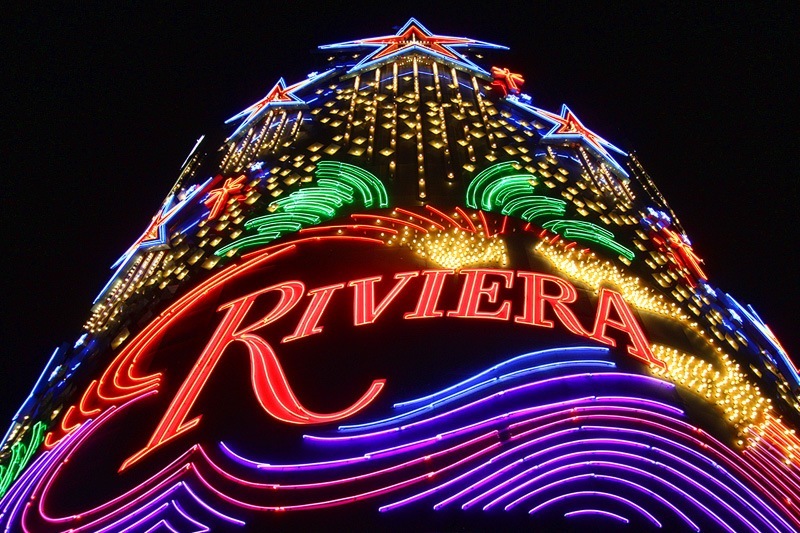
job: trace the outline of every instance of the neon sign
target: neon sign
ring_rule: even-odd
[[[281,338],[281,343],[292,342],[324,331],[321,323],[334,297],[347,287],[352,288],[353,327],[373,324],[401,293],[408,290],[414,278],[423,277],[414,311],[403,314],[404,319],[437,318],[441,317],[509,321],[513,315],[511,295],[501,296],[501,291],[521,288],[523,305],[520,313],[513,317],[514,323],[536,327],[555,328],[555,321],[547,317],[549,310],[570,333],[616,347],[616,340],[608,335],[609,328],[624,333],[629,339],[627,353],[645,363],[665,366],[653,354],[641,326],[620,294],[605,287],[600,291],[594,323],[591,329],[584,328],[570,307],[577,299],[576,288],[564,279],[542,273],[499,269],[476,268],[463,270],[457,275],[464,278],[455,310],[437,310],[446,279],[456,275],[451,269],[401,272],[394,275],[395,282],[382,298],[376,301],[376,287],[383,284],[383,276],[373,276],[306,290],[305,284],[296,279],[269,286],[227,302],[218,308],[223,317],[166,411],[146,446],[123,463],[125,469],[165,443],[192,429],[200,422],[202,414],[187,420],[194,404],[228,346],[237,342],[245,345],[249,351],[252,387],[259,404],[267,414],[285,423],[302,425],[317,424],[342,420],[362,410],[376,398],[385,384],[385,379],[376,379],[355,403],[343,410],[325,414],[311,412],[303,406],[292,390],[273,345],[257,331],[285,316],[308,297],[304,311],[292,334]],[[245,323],[258,298],[275,292],[279,296],[272,309],[257,320]]]

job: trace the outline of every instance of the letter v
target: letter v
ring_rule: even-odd
[[[354,287],[354,325],[358,326],[373,323],[388,306],[397,296],[411,279],[419,275],[418,271],[397,273],[394,277],[398,281],[390,291],[376,307],[375,302],[375,284],[381,280],[382,276],[366,278],[349,282],[348,285]]]

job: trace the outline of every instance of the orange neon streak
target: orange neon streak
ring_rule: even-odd
[[[486,218],[485,214],[481,209],[478,213],[481,220],[485,235],[488,238],[492,237],[491,236],[488,222]]]
[[[348,286],[354,287],[354,325],[359,326],[373,323],[405,287],[411,279],[419,275],[419,271],[412,272],[403,272],[395,274],[394,278],[398,281],[386,296],[376,306],[375,297],[375,283],[382,281],[382,276],[377,276],[348,282]]]
[[[461,207],[456,207],[455,209],[458,214],[464,219],[469,226],[471,230],[473,233],[477,233],[477,229],[471,219],[464,210],[461,209]]]
[[[468,232],[467,228],[457,223],[453,218],[441,211],[430,205],[425,205],[426,209],[437,215],[447,222],[452,226],[460,229]]]
[[[445,227],[439,223],[436,222],[431,219],[424,216],[408,210],[401,208],[394,209],[399,213],[404,214],[408,216],[414,217],[421,221],[426,222],[436,227],[441,230],[445,230]]]
[[[380,220],[402,225],[409,227],[422,232],[423,233],[428,233],[427,229],[411,222],[391,217],[375,215],[357,214],[352,214],[351,218],[357,219],[359,218]]]
[[[103,411],[100,407],[96,407],[92,409],[86,408],[86,403],[90,396],[94,394],[97,384],[97,380],[93,380],[89,385],[84,393],[81,398],[79,405],[79,409],[81,413],[84,418],[88,418],[93,416]]]

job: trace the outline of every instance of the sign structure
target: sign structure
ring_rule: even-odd
[[[354,518],[366,529],[446,529],[531,528],[558,531],[587,528],[682,531],[795,531],[800,529],[800,441],[797,436],[800,375],[789,356],[756,311],[713,284],[713,273],[638,160],[585,126],[565,104],[559,112],[539,108],[520,90],[525,77],[502,66],[502,46],[468,38],[437,35],[412,18],[396,34],[322,46],[328,61],[302,81],[280,79],[263,98],[226,121],[219,146],[201,137],[149,227],[115,264],[75,345],[57,349],[7,430],[0,449],[0,525],[7,531],[232,531],[352,526]],[[485,54],[498,62],[478,65]]]

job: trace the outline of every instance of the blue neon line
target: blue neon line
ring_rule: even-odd
[[[31,391],[12,419],[12,422],[9,428],[0,442],[0,450],[4,447],[10,434],[17,422],[17,420],[21,413],[25,408],[36,392],[42,380],[47,373],[54,359],[59,351],[59,346],[55,349],[36,382]]]
[[[362,424],[344,425],[338,426],[340,431],[352,431],[367,428],[381,427],[397,421],[408,419],[448,404],[458,399],[500,383],[506,380],[557,368],[584,367],[597,367],[616,368],[615,362],[596,360],[576,360],[545,364],[534,367],[530,367],[499,376],[491,378],[470,386],[464,389],[412,410],[392,417]]]
[[[533,359],[549,355],[568,353],[584,353],[607,354],[610,350],[604,347],[584,346],[567,347],[548,349],[532,352],[518,356],[498,364],[492,367],[456,384],[426,396],[411,400],[394,404],[393,407],[397,408],[415,404],[430,400],[466,385],[500,368],[524,359],[529,358]]]

